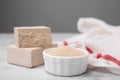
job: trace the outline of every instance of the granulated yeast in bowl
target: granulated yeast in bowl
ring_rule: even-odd
[[[54,56],[69,57],[80,56],[81,56],[85,54],[84,52],[78,49],[72,47],[66,46],[62,46],[60,47],[59,47],[49,50],[47,53]]]
[[[44,50],[43,53],[45,68],[46,71],[52,74],[62,76],[70,76],[79,75],[85,72],[86,72],[87,69],[88,59],[89,54],[86,50],[72,47],[66,46],[60,46],[62,47],[51,48]]]

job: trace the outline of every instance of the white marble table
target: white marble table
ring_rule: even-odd
[[[106,69],[102,68],[96,68],[87,70],[87,72],[79,76],[68,77],[64,77],[56,76],[49,74],[44,70],[44,66],[42,66],[35,68],[30,69],[28,68],[18,66],[9,64],[7,62],[7,49],[6,51],[7,46],[14,43],[14,41],[13,34],[0,34],[0,80],[120,80],[120,75],[113,74],[107,71]],[[66,38],[70,37],[77,34],[73,33],[54,33],[53,36],[53,40],[56,41],[60,41],[65,39]]]

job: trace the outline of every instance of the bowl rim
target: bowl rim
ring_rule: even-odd
[[[81,49],[80,48],[75,48],[76,49],[80,50],[86,53],[85,54],[81,56],[72,56],[72,57],[65,57],[65,56],[63,56],[61,57],[61,56],[54,56],[54,55],[47,54],[47,51],[55,48],[49,48],[49,49],[46,49],[43,51],[43,56],[51,57],[51,58],[58,58],[58,59],[76,59],[76,58],[83,58],[83,57],[89,56],[89,52],[87,50]],[[74,47],[73,47],[74,48]]]

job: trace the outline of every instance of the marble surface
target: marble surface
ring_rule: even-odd
[[[68,77],[64,77],[56,76],[49,74],[44,70],[44,66],[40,66],[36,68],[33,68],[31,69],[19,66],[13,65],[7,63],[7,46],[14,43],[14,39],[13,34],[0,34],[0,80],[57,80],[55,79],[60,80],[120,80],[120,75],[113,74],[109,72],[104,68],[98,68],[88,69],[86,73],[83,74],[78,76]],[[54,41],[61,41],[72,36],[77,35],[76,33],[53,33],[52,36]]]

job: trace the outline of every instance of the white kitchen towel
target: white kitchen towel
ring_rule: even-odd
[[[104,21],[93,18],[80,18],[78,21],[78,25],[77,27],[78,31],[82,33],[82,34],[74,36],[70,38],[65,40],[64,42],[63,40],[63,45],[64,45],[68,46],[67,45],[76,47],[85,49],[89,51],[90,55],[88,61],[89,65],[90,65],[94,67],[104,67],[106,68],[111,72],[118,74],[120,74],[120,27],[118,26],[114,26],[110,25],[105,22]]]

